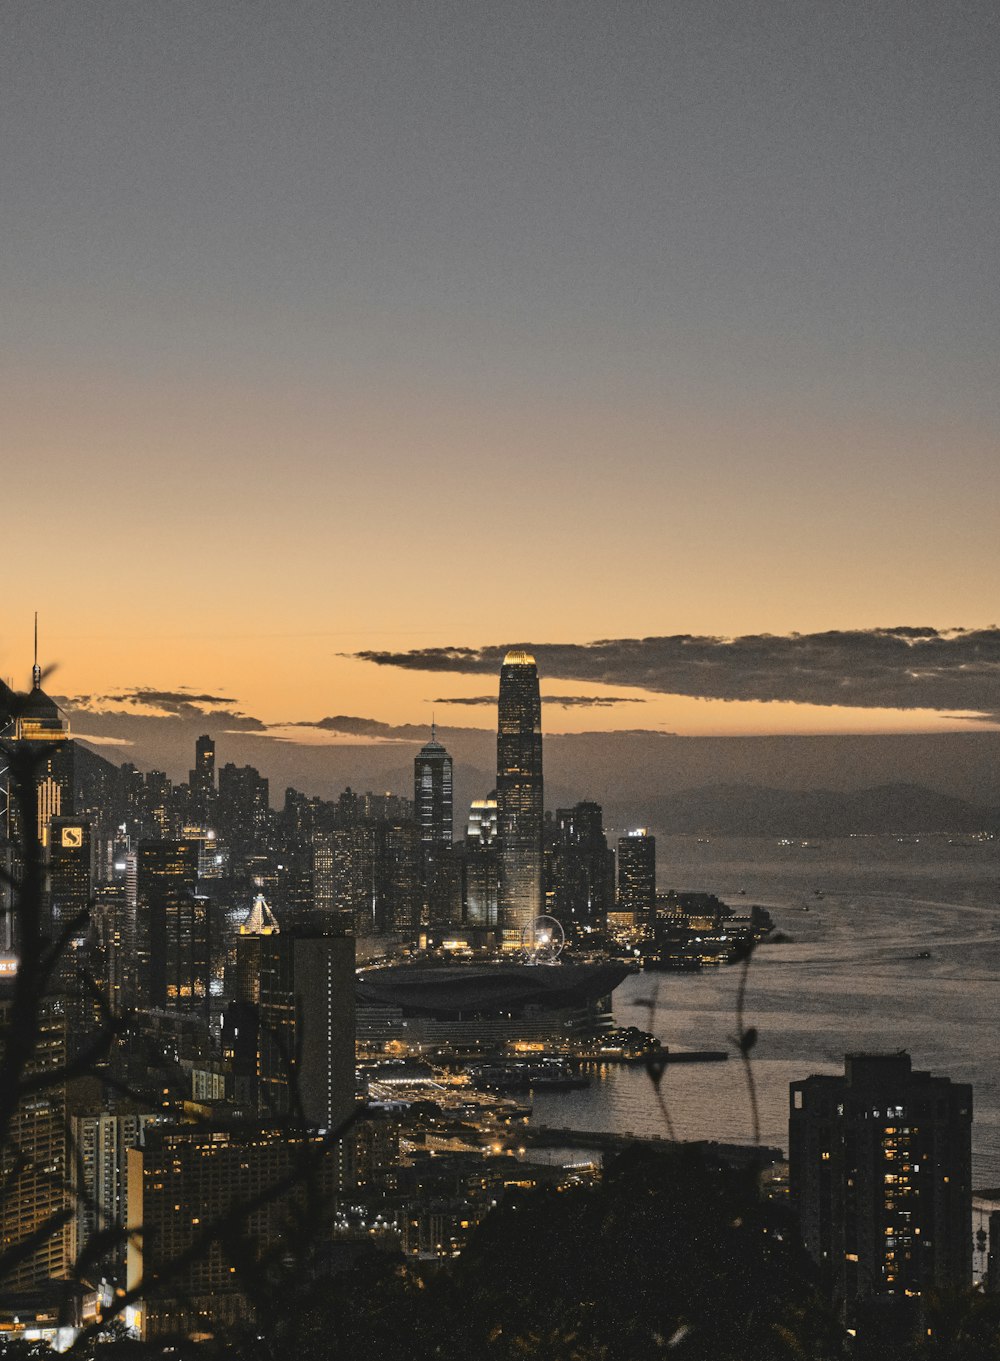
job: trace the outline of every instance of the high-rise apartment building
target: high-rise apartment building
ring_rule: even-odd
[[[500,854],[500,887],[499,916],[505,946],[517,947],[522,934],[543,911],[542,872],[543,792],[541,712],[538,675],[535,659],[528,652],[517,649],[507,652],[501,668],[498,711],[497,786],[497,823]]]
[[[344,1144],[315,1131],[302,1131],[277,1124],[262,1127],[148,1126],[141,1146],[128,1151],[128,1287],[144,1287],[136,1321],[144,1340],[168,1334],[202,1336],[246,1322],[254,1309],[246,1292],[252,1292],[264,1259],[279,1253],[293,1278],[315,1291],[317,1261],[333,1230],[332,1199],[344,1182]],[[207,1230],[225,1220],[225,1231],[212,1236]]]
[[[231,762],[221,766],[218,777],[217,812],[219,828],[227,845],[232,848],[237,857],[244,856],[259,843],[267,828],[269,812],[269,782],[253,766],[238,767]]]
[[[144,1128],[156,1118],[152,1114],[132,1112],[116,1113],[100,1112],[73,1116],[71,1126],[77,1171],[76,1218],[77,1241],[81,1252],[86,1253],[89,1245],[98,1233],[108,1233],[107,1248],[95,1264],[97,1271],[115,1285],[125,1285],[126,1239],[125,1232],[128,1221],[127,1182],[127,1151],[138,1146]],[[114,1229],[121,1229],[121,1237],[115,1240]]]
[[[848,1054],[843,1076],[812,1076],[790,1086],[789,1148],[790,1191],[806,1247],[824,1273],[833,1298],[844,1302],[847,1325],[870,1331],[881,1321],[897,1329],[920,1318],[919,1302],[929,1288],[966,1289],[972,1284],[971,1153],[972,1087],[912,1069],[910,1055],[902,1052],[889,1054]]]
[[[72,1210],[70,1150],[67,1143],[66,1082],[58,1080],[67,1060],[65,1019],[55,1004],[43,1003],[37,1035],[25,1078],[44,1081],[45,1085],[24,1095],[17,1105],[0,1148],[0,1253],[12,1264],[0,1280],[0,1296],[43,1286],[50,1280],[69,1278],[76,1255],[75,1221]],[[14,1019],[13,984],[4,980],[0,994],[0,1057]]]

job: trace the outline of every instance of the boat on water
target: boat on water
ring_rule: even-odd
[[[554,1059],[544,1059],[537,1062],[522,1062],[516,1061],[477,1065],[469,1070],[473,1085],[482,1090],[505,1092],[532,1090],[537,1091],[559,1091],[589,1088],[591,1078],[576,1071],[565,1061]]]
[[[673,1064],[686,1063],[698,1063],[728,1061],[729,1055],[727,1051],[711,1050],[692,1050],[690,1051],[668,1051],[661,1055],[665,1062]]]

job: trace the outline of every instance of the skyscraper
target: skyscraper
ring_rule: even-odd
[[[37,836],[42,847],[48,847],[50,822],[53,816],[73,814],[75,746],[70,739],[69,725],[56,704],[42,689],[42,671],[37,659],[37,630],[36,626],[36,651],[32,674],[32,688],[27,695],[17,697],[14,730],[14,751],[27,749],[33,759],[33,778],[36,786]],[[8,837],[16,846],[22,842],[19,801],[11,797],[8,808]]]
[[[496,791],[494,790],[486,799],[474,799],[470,806],[466,835],[468,840],[482,846],[492,845],[497,836],[497,810]]]
[[[436,730],[433,724],[431,737],[414,759],[414,796],[415,812],[419,830],[421,849],[425,851],[450,847],[453,839],[453,761],[445,748],[436,738]]]
[[[47,1085],[27,1091],[16,1107],[0,1147],[0,1253],[8,1264],[0,1280],[0,1296],[43,1286],[50,1280],[69,1278],[77,1250],[70,1184],[72,1158],[67,1139],[65,1081],[55,1079],[67,1062],[65,1019],[47,1002],[40,1010],[38,1032],[24,1078],[45,1080]],[[0,1059],[15,1018],[13,983],[5,980],[0,986]]]
[[[568,809],[557,810],[552,831],[553,843],[549,860],[551,879],[551,910],[565,927],[603,929],[614,904],[614,880],[615,858],[604,833],[601,806],[591,801],[583,801]]]
[[[251,766],[239,767],[232,763],[226,763],[219,771],[216,809],[219,828],[227,845],[233,850],[236,859],[244,858],[262,837],[268,824],[269,810],[269,781]]]
[[[629,926],[647,925],[655,908],[656,894],[656,840],[645,828],[638,828],[618,839],[618,876],[617,915],[630,917]]]
[[[80,819],[54,817],[50,823],[49,878],[52,916],[55,925],[60,928],[76,918],[85,918],[90,906],[93,880],[93,855],[90,823]]]
[[[148,1007],[194,1010],[207,1006],[210,965],[208,900],[198,893],[199,842],[191,840],[140,842],[137,869],[137,950],[142,999]]]
[[[197,740],[195,746],[195,767],[190,771],[189,780],[192,814],[197,822],[210,826],[213,818],[216,793],[215,780],[215,743],[209,735],[202,735]]]
[[[328,1129],[338,1127],[351,1112],[354,1102],[355,1037],[355,942],[351,937],[322,935],[314,932],[286,933],[264,924],[255,931],[250,921],[236,942],[236,1025],[245,1026],[256,1039],[257,1099],[262,1114],[286,1116],[300,1114],[307,1124]]]
[[[522,933],[543,910],[542,875],[543,790],[541,715],[538,674],[534,657],[517,648],[506,653],[501,669],[498,711],[497,822],[500,851],[500,886],[499,915],[505,946],[517,947]]]
[[[445,923],[460,915],[460,892],[455,889],[455,867],[452,854],[453,840],[453,783],[452,758],[436,737],[436,730],[432,722],[431,737],[414,759],[414,807],[419,839],[421,921],[431,924]]]
[[[972,1087],[912,1069],[908,1053],[846,1055],[844,1076],[813,1076],[790,1085],[789,1158],[791,1201],[798,1214],[804,1243],[826,1277],[832,1296],[844,1303],[847,1324],[870,1336],[881,1320],[890,1329],[917,1323],[920,1299],[930,1287],[967,1289],[971,1283],[971,1149]]]

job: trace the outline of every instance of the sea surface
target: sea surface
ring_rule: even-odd
[[[658,837],[657,849],[659,887],[714,892],[737,911],[762,903],[791,942],[760,947],[750,966],[745,1023],[760,1032],[752,1064],[763,1143],[787,1149],[788,1084],[811,1074],[842,1071],[846,1051],[908,1049],[915,1067],[974,1085],[973,1167],[976,1188],[1000,1186],[1000,1036],[1000,841],[939,836],[818,839],[814,845],[781,845],[776,838],[696,840],[692,837]],[[630,976],[613,994],[615,1020],[651,1031],[673,1049],[728,1049],[733,1056],[725,1063],[668,1066],[660,1089],[677,1138],[752,1142],[753,1126],[746,1077],[733,1043],[738,966],[691,974],[647,973]],[[643,1069],[608,1065],[585,1090],[534,1095],[532,1123],[585,1130],[663,1134],[666,1121]]]

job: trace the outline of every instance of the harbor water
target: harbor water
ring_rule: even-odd
[[[833,839],[818,844],[759,839],[657,838],[659,887],[714,892],[738,912],[757,902],[770,909],[777,929],[792,941],[760,947],[750,966],[745,1023],[760,1032],[752,1063],[763,1143],[787,1148],[788,1084],[813,1073],[841,1072],[846,1051],[908,1049],[915,1066],[974,1085],[974,1185],[1000,1186],[1000,1083],[997,1024],[1000,1001],[1000,850],[997,840],[926,836]],[[677,1137],[742,1143],[752,1140],[751,1106],[744,1069],[733,1043],[738,967],[723,967],[692,974],[651,972],[628,977],[613,997],[615,1021],[653,1031],[671,1049],[727,1049],[733,1054],[727,1063],[668,1065],[660,1089]],[[535,1093],[532,1124],[649,1135],[668,1132],[650,1080],[642,1068],[610,1066],[595,1072],[590,1088],[562,1093]]]

